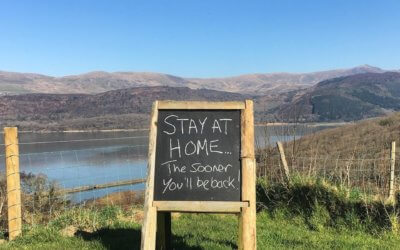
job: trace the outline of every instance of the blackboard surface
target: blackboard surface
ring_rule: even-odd
[[[159,110],[157,126],[157,138],[154,185],[154,200],[175,201],[241,201],[241,170],[240,151],[241,145],[240,110]]]

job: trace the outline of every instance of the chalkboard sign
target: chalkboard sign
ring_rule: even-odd
[[[183,201],[241,201],[241,172],[240,149],[241,138],[240,121],[240,110],[159,110],[158,115],[158,122],[154,185],[154,200]]]
[[[254,128],[253,103],[250,99],[243,101],[212,102],[198,101],[154,101],[150,122],[148,168],[144,207],[144,219],[142,227],[141,250],[170,249],[171,225],[171,212],[184,212],[231,213],[240,214],[238,226],[238,249],[249,250],[256,250],[256,163],[254,153]]]

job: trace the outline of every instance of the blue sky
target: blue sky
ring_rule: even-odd
[[[117,1],[86,0],[78,1],[0,0],[0,70],[41,73],[57,76],[75,74],[98,70],[113,71],[146,71],[167,73],[181,76],[204,77],[219,77],[251,73],[286,72],[307,72],[369,64],[387,69],[400,69],[400,1],[338,0],[313,1],[309,0],[244,1],[202,0]]]

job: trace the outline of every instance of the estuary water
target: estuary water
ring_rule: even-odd
[[[59,187],[64,189],[133,179],[146,178],[147,167],[148,135],[148,130],[130,131],[92,132],[63,132],[41,133],[19,133],[20,153],[20,171],[37,175],[45,175],[51,181],[55,182]],[[287,141],[327,128],[327,126],[255,126],[255,147],[262,147],[273,144],[277,141]],[[76,202],[81,202],[85,200],[101,197],[110,193],[128,190],[143,190],[145,184],[130,185],[93,190],[71,194],[69,198]],[[0,172],[4,173],[5,169],[4,142],[2,133],[0,139]]]

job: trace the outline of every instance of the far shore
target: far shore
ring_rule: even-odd
[[[19,130],[18,133],[90,133],[105,132],[103,133],[112,132],[124,132],[143,131],[147,131],[150,129],[143,128],[139,128],[137,129],[109,129],[89,130],[39,130],[35,131],[31,130]],[[0,130],[0,134],[2,134],[5,132],[1,131]]]
[[[287,123],[279,122],[276,122],[272,123],[256,123],[255,125],[256,127],[269,126],[294,126],[299,125],[312,127],[316,127],[329,126],[327,127],[336,126],[341,126],[350,124],[354,124],[354,122],[325,122],[307,123]]]
[[[20,130],[19,133],[93,133],[102,132],[106,133],[111,132],[128,132],[143,131],[147,131],[150,129],[146,128],[135,128],[133,129],[104,129],[92,130],[94,129],[88,130],[40,130],[36,131],[30,130]],[[279,122],[275,122],[273,123],[256,123],[255,125],[256,127],[273,126],[299,126],[297,125],[312,127],[331,127],[347,125],[349,124],[353,124],[355,122],[338,122],[304,123],[289,123]],[[1,134],[5,133],[2,131],[0,131],[0,135]]]

